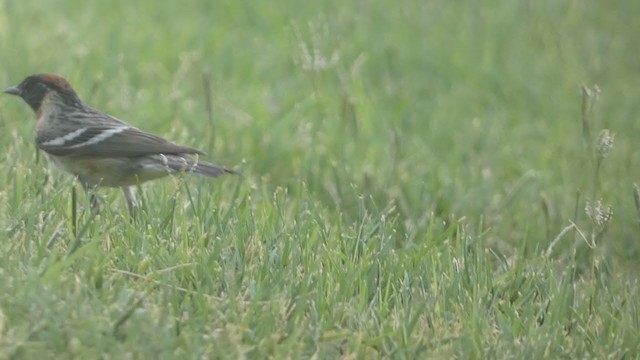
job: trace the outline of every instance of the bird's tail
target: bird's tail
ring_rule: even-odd
[[[205,162],[198,162],[192,171],[198,174],[210,177],[216,177],[227,174],[239,175],[239,172],[209,163]]]
[[[163,158],[164,165],[174,172],[191,172],[205,176],[212,177],[216,177],[227,174],[238,175],[240,174],[236,171],[232,170],[216,165],[196,159],[190,157],[174,155],[172,156],[168,155]]]

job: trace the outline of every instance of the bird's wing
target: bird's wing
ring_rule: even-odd
[[[157,154],[204,154],[196,149],[175,144],[158,136],[145,132],[121,122],[105,122],[101,124],[94,124],[87,126],[78,126],[73,130],[69,130],[58,137],[46,139],[36,139],[38,147],[44,151],[53,155],[63,156],[68,155],[105,157],[133,157]]]

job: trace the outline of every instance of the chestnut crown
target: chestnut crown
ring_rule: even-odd
[[[6,89],[5,93],[19,96],[35,111],[39,110],[45,97],[51,92],[55,92],[60,98],[64,102],[70,105],[77,104],[81,104],[80,99],[71,86],[64,78],[58,75],[49,73],[31,75],[24,79],[19,85]]]

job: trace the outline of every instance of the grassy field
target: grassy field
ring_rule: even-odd
[[[125,201],[119,191],[103,189],[104,211],[90,222],[87,199],[72,178],[49,168],[34,147],[34,115],[16,97],[0,96],[0,142],[2,146],[0,186],[0,359],[343,358],[436,358],[517,359],[560,358],[632,359],[640,357],[639,214],[640,153],[637,149],[640,132],[640,1],[419,0],[383,1],[112,1],[0,0],[0,88],[15,85],[32,72],[55,72],[66,76],[87,103],[137,126],[206,151],[208,159],[241,171],[244,175],[214,180],[185,176],[143,185],[144,211],[134,224],[128,220]],[[73,217],[72,188],[78,192],[78,217]]]

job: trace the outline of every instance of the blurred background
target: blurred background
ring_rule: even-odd
[[[584,221],[586,202],[601,199],[615,211],[608,231],[609,247],[634,260],[638,254],[638,213],[634,206],[633,183],[638,180],[636,141],[640,66],[636,19],[640,5],[629,1],[492,1],[481,5],[471,1],[396,1],[312,2],[190,1],[171,3],[116,1],[108,2],[50,1],[0,1],[0,83],[14,85],[33,72],[55,72],[66,76],[87,103],[143,128],[207,150],[212,160],[230,166],[238,165],[253,182],[270,189],[284,187],[295,193],[303,183],[313,197],[349,218],[358,215],[357,195],[367,195],[378,208],[394,206],[399,217],[400,241],[416,240],[434,217],[445,222],[464,217],[486,230],[492,242],[505,246],[547,244],[571,221]],[[4,96],[0,109],[1,144],[24,156],[15,160],[27,164],[34,123],[26,106]],[[598,181],[594,175],[594,155],[584,146],[605,128],[616,134],[613,148],[599,170]],[[582,86],[599,93],[588,116],[591,132],[586,139],[583,130],[585,99]]]
[[[640,98],[640,1],[551,0],[249,1],[160,1],[0,0],[0,88],[16,85],[31,73],[54,72],[66,77],[86,103],[146,130],[207,152],[207,160],[242,171],[242,178],[167,180],[144,186],[144,215],[138,223],[128,222],[121,192],[104,190],[106,209],[84,232],[77,230],[88,217],[71,206],[72,178],[48,170],[34,147],[34,117],[29,107],[14,97],[0,95],[0,223],[7,241],[0,241],[0,357],[42,358],[41,352],[63,358],[155,358],[162,354],[262,358],[395,358],[521,358],[537,354],[570,358],[633,358],[638,349],[637,259],[639,255],[640,157],[638,146]],[[80,210],[87,202],[79,195]]]
[[[640,4],[630,1],[492,1],[481,4],[471,1],[381,1],[265,2],[240,1],[116,2],[50,1],[0,1],[0,83],[12,86],[33,72],[56,72],[68,78],[85,102],[137,126],[204,149],[216,163],[239,167],[252,182],[267,189],[283,187],[294,193],[307,189],[312,197],[351,220],[359,214],[358,196],[372,197],[367,206],[396,209],[400,241],[417,241],[433,220],[448,222],[464,217],[481,228],[492,243],[508,249],[526,243],[534,247],[547,245],[571,221],[586,227],[590,221],[583,210],[588,201],[600,200],[613,208],[614,215],[607,232],[607,247],[634,260],[638,254],[638,213],[634,206],[633,184],[638,178],[639,151],[635,151],[638,130],[640,51],[637,40]],[[31,166],[30,152],[34,123],[27,107],[6,96],[0,102],[1,144],[21,155],[15,161]],[[595,156],[589,147],[604,128],[616,134],[613,148],[595,176]],[[585,116],[590,124],[590,134],[582,132]],[[599,95],[585,98],[583,86]]]

